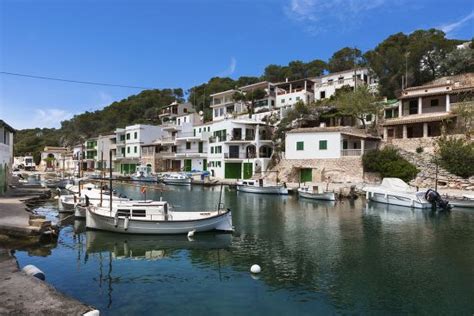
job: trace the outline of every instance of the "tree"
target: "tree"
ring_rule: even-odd
[[[375,115],[378,110],[378,106],[376,102],[376,99],[373,94],[369,91],[368,87],[364,85],[365,86],[360,86],[354,91],[350,91],[346,90],[341,92],[335,100],[336,105],[338,109],[342,115],[348,115],[360,120],[364,128],[366,128],[365,120],[368,115]]]
[[[328,63],[328,68],[331,73],[353,69],[354,68],[365,64],[365,60],[360,50],[355,48],[344,47],[333,54]]]
[[[255,107],[255,101],[260,100],[266,97],[267,93],[262,89],[256,89],[254,90],[247,91],[245,92],[241,91],[237,91],[233,94],[232,99],[236,102],[242,102],[246,104],[248,109],[249,118],[251,118],[252,114],[254,113]]]
[[[387,177],[394,177],[399,178],[407,182],[415,178],[419,170],[413,165],[402,157],[395,148],[385,147],[384,149],[368,151],[363,155],[362,160],[364,170],[370,172],[378,172],[382,178]]]
[[[455,49],[446,55],[444,59],[441,60],[440,65],[441,73],[448,76],[460,74],[470,72],[474,72],[474,48],[466,48],[464,49]]]
[[[463,139],[449,138],[442,137],[437,141],[438,149],[437,154],[441,166],[450,172],[461,177],[466,178],[470,177],[474,175],[474,143]]]

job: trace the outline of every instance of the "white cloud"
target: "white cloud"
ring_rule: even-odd
[[[290,19],[303,24],[306,31],[311,34],[316,34],[328,28],[335,26],[341,27],[341,20],[346,25],[348,18],[356,24],[356,17],[364,12],[378,8],[388,3],[388,0],[291,0],[289,4],[284,7],[284,12]],[[398,3],[400,1],[394,1]]]
[[[231,57],[230,63],[226,70],[219,74],[219,76],[227,76],[231,75],[235,72],[237,64],[237,61],[235,57]]]
[[[437,28],[440,29],[447,34],[452,32],[457,29],[461,28],[464,24],[474,18],[474,11],[471,12],[471,13],[459,20],[455,22],[438,26]]]
[[[73,113],[64,110],[52,108],[45,109],[35,109],[35,115],[31,123],[30,127],[41,127],[56,128],[60,127],[60,122],[69,119],[73,116]]]

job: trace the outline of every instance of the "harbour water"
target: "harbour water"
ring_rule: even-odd
[[[473,315],[474,306],[474,212],[454,210],[450,213],[439,213],[366,203],[362,200],[333,203],[298,200],[297,196],[270,196],[240,193],[224,188],[223,201],[233,211],[234,234],[196,234],[192,242],[185,236],[132,236],[85,230],[85,222],[66,219],[57,244],[36,252],[16,251],[20,266],[32,263],[45,272],[47,281],[60,291],[99,309],[102,314],[192,315],[243,314],[306,315],[341,313],[368,313],[393,314],[408,313]],[[218,204],[219,188],[167,186],[163,193],[151,189],[147,190],[147,199],[162,197],[173,205],[176,211],[214,209]],[[121,185],[116,190],[132,198],[144,199],[139,187]],[[41,211],[53,217],[57,215],[57,205],[52,203],[44,206]],[[254,262],[262,266],[262,273],[256,277],[248,272]]]

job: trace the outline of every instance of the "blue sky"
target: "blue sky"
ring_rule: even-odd
[[[447,1],[425,0],[204,0],[146,1],[142,0],[0,0],[0,71],[156,88],[181,87],[186,89],[206,81],[212,76],[229,76],[235,78],[244,75],[260,75],[267,64],[285,64],[296,59],[307,61],[317,58],[326,60],[337,50],[345,46],[355,46],[364,51],[372,48],[389,35],[398,32],[409,33],[417,29],[436,27],[444,29],[450,38],[470,39],[474,34],[474,2],[470,0],[455,0]],[[60,121],[87,110],[95,110],[140,91],[136,89],[90,86],[0,75],[0,117],[16,128],[43,127],[59,127]]]

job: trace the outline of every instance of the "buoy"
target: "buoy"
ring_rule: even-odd
[[[250,269],[251,273],[257,274],[261,272],[261,267],[259,265],[255,264],[253,265],[252,265]]]
[[[44,281],[45,280],[45,276],[44,272],[37,268],[36,266],[32,265],[27,265],[22,269],[27,275],[32,276]]]
[[[194,230],[188,232],[187,237],[193,237],[195,232],[196,232],[195,228]]]
[[[83,316],[98,316],[100,315],[100,311],[98,310],[92,310],[88,312],[83,314]]]

